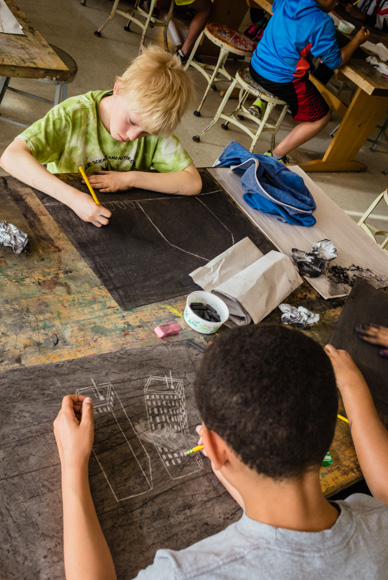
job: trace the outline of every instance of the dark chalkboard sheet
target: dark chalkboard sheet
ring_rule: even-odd
[[[347,300],[329,342],[334,346],[348,351],[362,372],[378,407],[380,401],[387,412],[388,408],[388,360],[379,355],[380,347],[368,343],[360,339],[355,329],[356,326],[373,322],[388,327],[388,294],[381,290],[377,290],[365,281],[360,279],[355,284]]]
[[[52,422],[59,409],[62,396],[80,390],[94,398],[95,442],[90,464],[91,489],[99,517],[116,565],[119,580],[128,580],[152,562],[156,549],[163,547],[180,549],[219,531],[240,517],[241,511],[211,471],[209,462],[199,454],[174,463],[174,452],[164,453],[163,445],[150,443],[149,434],[155,424],[168,420],[179,423],[180,433],[191,444],[199,439],[194,430],[199,420],[193,397],[193,377],[202,355],[182,341],[144,349],[124,350],[113,353],[86,357],[53,364],[11,370],[0,376],[0,439],[1,443],[0,484],[0,559],[2,563],[1,578],[5,580],[63,580],[62,547],[62,526],[59,460],[52,429]]]
[[[174,196],[137,189],[111,194],[99,194],[100,202],[113,212],[109,226],[98,228],[82,221],[68,207],[38,191],[34,190],[44,205],[122,309],[129,309],[189,293],[198,287],[189,276],[190,272],[203,265],[243,238],[247,236],[265,253],[274,248],[209,174],[206,169],[202,169],[203,191],[198,197]],[[78,179],[71,182],[76,188],[87,192],[86,186]]]

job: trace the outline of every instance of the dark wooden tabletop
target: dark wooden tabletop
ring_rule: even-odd
[[[69,79],[70,73],[69,69],[25,15],[12,0],[4,0],[23,28],[24,35],[6,33],[0,34],[0,76],[42,79],[48,79],[61,81],[65,81]]]

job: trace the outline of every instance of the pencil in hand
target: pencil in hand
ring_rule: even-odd
[[[204,445],[199,445],[195,447],[184,452],[183,454],[186,456],[190,455],[194,453],[203,449],[204,447]]]
[[[94,200],[97,205],[101,205],[90,183],[84,170],[82,166],[80,166],[79,169],[80,172],[92,196]]]

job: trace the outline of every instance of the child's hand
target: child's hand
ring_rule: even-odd
[[[103,193],[107,193],[119,191],[124,191],[130,189],[130,172],[110,171],[97,171],[97,172],[89,176],[89,180],[93,188],[97,189]]]
[[[329,344],[324,347],[325,352],[329,357],[332,364],[336,379],[338,389],[339,389],[342,394],[342,390],[348,387],[353,388],[360,384],[364,387],[368,388],[365,382],[363,375],[354,362],[350,354],[346,350],[337,349]]]
[[[352,3],[348,3],[345,7],[346,12],[356,19],[363,19],[364,14],[358,7],[353,5]]]
[[[365,324],[355,327],[360,339],[376,345],[381,346],[388,348],[388,328],[374,323]]]
[[[61,408],[53,424],[55,436],[60,458],[62,465],[77,467],[81,467],[88,463],[93,444],[94,432],[93,408],[91,399],[81,395],[68,395],[63,398]]]
[[[356,33],[355,38],[357,41],[358,45],[362,45],[369,37],[370,35],[370,31],[364,27],[360,27],[362,28]]]
[[[76,195],[69,205],[71,208],[83,221],[91,223],[97,227],[101,227],[108,224],[111,216],[111,211],[106,208],[102,205],[97,205],[91,196],[83,192],[77,191]]]

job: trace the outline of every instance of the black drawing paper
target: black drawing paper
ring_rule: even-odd
[[[202,354],[185,343],[176,342],[143,349],[125,350],[45,365],[15,369],[0,375],[0,439],[1,443],[0,484],[0,559],[2,563],[1,577],[10,580],[63,580],[62,518],[59,459],[54,438],[52,423],[60,407],[62,396],[78,391],[87,395],[97,390],[101,397],[94,396],[95,436],[94,452],[90,460],[90,483],[97,512],[114,559],[119,580],[133,578],[138,571],[151,563],[158,548],[181,549],[219,531],[240,517],[241,511],[211,471],[209,461],[199,453],[181,460],[180,449],[164,451],[159,439],[153,439],[157,426],[176,426],[184,449],[199,440],[194,427],[200,422],[193,395],[193,378]]]
[[[198,196],[174,196],[137,189],[111,194],[97,194],[102,204],[113,212],[109,225],[101,228],[84,222],[67,206],[40,192],[34,190],[47,209],[122,309],[128,309],[186,294],[199,288],[189,276],[190,272],[203,265],[242,239],[247,236],[265,253],[274,248],[205,170],[201,170],[204,191]],[[71,183],[78,189],[88,191],[79,179]]]
[[[338,321],[330,339],[330,343],[337,348],[345,349],[349,352],[363,374],[376,402],[380,401],[388,406],[388,359],[381,357],[378,352],[383,348],[370,344],[360,339],[355,329],[358,325],[373,323],[388,326],[388,294],[373,287],[364,280],[359,279],[356,283],[347,299]]]

